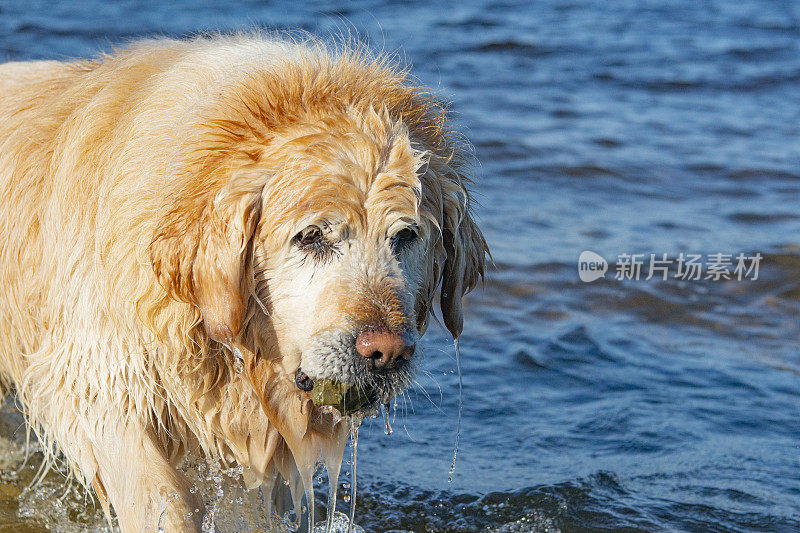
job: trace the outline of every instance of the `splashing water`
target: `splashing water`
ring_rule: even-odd
[[[313,533],[345,533],[351,527],[351,531],[354,533],[364,533],[365,530],[361,527],[355,524],[351,524],[347,515],[341,512],[330,513],[330,526],[326,523],[324,529],[321,524],[315,528]]]
[[[240,481],[243,471],[242,465],[224,469],[214,461],[197,464],[198,481],[208,485],[203,498],[207,500],[207,508],[201,526],[202,533],[216,533],[216,523],[224,503],[243,503],[242,497],[236,497],[237,491],[234,491],[235,483]],[[226,490],[228,490],[229,502],[224,502]],[[193,491],[199,490],[196,486]]]
[[[459,343],[458,337],[454,339],[455,345],[458,380],[458,390],[459,392],[458,407],[457,432],[452,461],[448,475],[448,483],[452,483],[456,462],[460,438],[462,417],[463,397],[463,383],[461,367]]]
[[[179,467],[192,483],[188,492],[199,495],[205,507],[190,510],[185,517],[200,516],[202,533],[215,533],[222,531],[254,532],[259,531],[294,532],[307,523],[310,533],[364,533],[364,529],[355,522],[356,488],[355,484],[358,429],[366,416],[382,416],[378,412],[367,415],[363,413],[338,419],[335,431],[335,440],[325,449],[323,459],[309,476],[304,476],[301,467],[288,481],[276,470],[267,471],[265,482],[249,491],[245,481],[246,467],[238,466],[229,467],[218,461],[187,457]],[[99,509],[87,506],[76,483],[68,486],[69,496],[62,505],[63,479],[46,479],[41,485],[24,490],[20,497],[19,517],[41,520],[56,530],[72,533],[80,531],[107,532],[118,531],[117,527],[106,523]],[[328,481],[327,518],[316,523],[311,506],[314,502],[313,487],[319,488],[323,476],[319,464],[324,464]],[[14,456],[13,467],[22,462],[25,446],[19,445],[5,455]],[[292,508],[292,502],[285,500],[293,489],[302,501],[300,506]],[[337,510],[338,489],[346,493],[342,499],[351,509]],[[14,475],[31,477],[36,469],[30,465]],[[160,503],[164,512],[174,500],[174,497],[168,496]],[[158,523],[155,530],[167,532],[166,526]],[[349,458],[345,449],[349,440],[352,444]],[[345,461],[353,468],[341,471]],[[0,481],[7,481],[11,474],[6,473]],[[73,527],[76,518],[85,521]],[[5,451],[0,438],[0,452]],[[304,477],[309,484],[300,483]],[[347,483],[340,483],[345,475]]]
[[[362,413],[341,417],[335,412],[331,414],[336,422],[333,439],[323,450],[323,457],[311,466],[296,464],[293,472],[287,472],[289,479],[276,469],[271,470],[258,488],[249,490],[245,481],[245,466],[228,467],[216,461],[197,460],[187,457],[180,467],[193,483],[189,490],[193,494],[200,494],[206,509],[194,509],[187,514],[186,519],[198,512],[201,517],[201,532],[216,533],[221,530],[246,532],[269,531],[288,533],[300,530],[310,533],[363,533],[364,529],[355,523],[356,488],[355,484],[358,430],[365,417],[379,415]],[[315,519],[315,490],[322,481],[321,464],[325,467],[328,482],[327,517],[317,523]],[[338,490],[346,490],[343,500],[350,505],[349,513],[336,510]],[[352,443],[351,456],[347,458],[345,450],[348,440]],[[345,458],[352,469],[341,472]],[[347,475],[347,483],[340,484],[340,475]],[[171,502],[169,498],[161,504],[166,508]]]

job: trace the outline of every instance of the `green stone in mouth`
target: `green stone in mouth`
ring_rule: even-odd
[[[369,396],[357,386],[353,385],[344,384],[334,380],[323,379],[315,382],[312,394],[313,404],[319,407],[330,406],[335,408],[343,415],[348,415],[357,411],[369,403]]]

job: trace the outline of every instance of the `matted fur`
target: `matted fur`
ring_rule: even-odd
[[[446,110],[434,97],[409,83],[406,73],[360,50],[330,50],[317,42],[298,43],[262,34],[177,40],[146,40],[94,61],[9,63],[0,67],[0,371],[5,392],[16,389],[28,420],[50,453],[62,453],[80,480],[113,505],[124,530],[198,528],[200,515],[188,512],[200,506],[175,464],[187,452],[246,467],[247,485],[256,486],[277,471],[286,479],[310,477],[311,466],[324,457],[341,456],[348,429],[316,411],[291,380],[300,363],[317,377],[333,377],[376,386],[386,401],[405,384],[404,375],[378,385],[347,358],[347,331],[370,322],[423,334],[439,284],[444,323],[456,337],[462,329],[460,299],[482,275],[486,245],[470,214],[462,146],[447,129]],[[298,228],[318,220],[328,221],[346,250],[326,262],[342,261],[347,267],[320,266],[318,275],[290,247]],[[387,249],[390,234],[405,223],[419,229],[418,243],[399,260]],[[306,297],[298,279],[306,274],[321,289]],[[303,327],[302,305],[315,310],[313,322]]]

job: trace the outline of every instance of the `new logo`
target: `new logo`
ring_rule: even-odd
[[[606,260],[598,254],[592,251],[582,251],[579,257],[578,266],[578,273],[581,281],[589,283],[603,277],[608,269],[608,264]]]

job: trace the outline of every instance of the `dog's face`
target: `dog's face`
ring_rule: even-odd
[[[260,228],[254,239],[255,296],[271,319],[286,369],[301,368],[298,386],[311,386],[313,381],[327,379],[358,386],[379,400],[387,401],[408,383],[417,343],[426,323],[433,280],[428,276],[436,260],[431,256],[440,237],[434,218],[422,208],[423,185],[419,173],[424,173],[427,154],[413,148],[408,130],[402,124],[374,112],[365,117],[340,116],[320,127],[308,127],[280,149],[281,155],[293,157],[291,164],[284,164],[265,186]]]
[[[200,187],[213,191],[205,200],[201,192],[186,197],[200,205],[187,207],[179,202],[168,225],[183,230],[183,235],[164,234],[154,241],[153,263],[163,285],[178,298],[198,307],[209,338],[226,346],[243,342],[255,356],[277,359],[284,373],[302,390],[308,390],[316,380],[325,379],[357,386],[375,401],[387,402],[410,382],[419,338],[426,330],[436,289],[441,287],[441,308],[445,325],[457,337],[462,326],[460,297],[474,286],[482,271],[486,244],[470,215],[468,195],[460,173],[452,161],[452,145],[432,146],[429,133],[414,130],[432,127],[419,117],[411,123],[385,109],[346,107],[318,114],[265,133],[253,134],[252,124],[227,120],[222,127],[227,142],[222,149],[206,148],[201,160],[206,167],[192,170],[210,175]],[[191,262],[171,258],[189,257]]]

